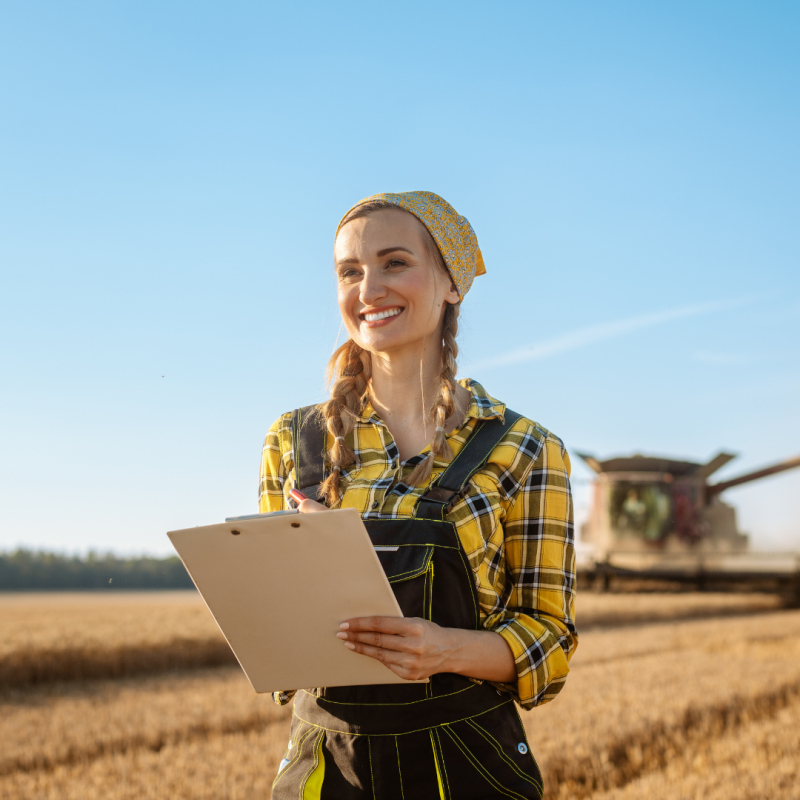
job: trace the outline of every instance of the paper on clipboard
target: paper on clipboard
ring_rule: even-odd
[[[168,536],[256,692],[267,692],[326,686],[408,683],[375,659],[352,652],[336,636],[340,623],[349,618],[368,616],[403,616],[358,512],[354,508],[315,513],[262,515],[235,519],[224,523],[169,532]]]

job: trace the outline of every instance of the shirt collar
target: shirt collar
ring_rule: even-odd
[[[468,390],[471,396],[470,402],[465,415],[465,421],[470,418],[479,419],[499,418],[503,422],[506,405],[497,400],[489,395],[481,384],[474,380],[467,378],[457,380],[460,385]],[[359,417],[360,421],[367,423],[382,424],[369,399],[365,397],[361,413]]]
[[[466,418],[487,419],[494,418],[498,418],[503,421],[506,408],[506,405],[489,395],[481,384],[469,378],[459,379],[458,383],[469,391],[471,395],[470,403],[466,412]]]

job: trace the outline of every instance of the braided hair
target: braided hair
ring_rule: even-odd
[[[328,363],[327,378],[330,388],[330,398],[320,409],[328,431],[333,438],[333,446],[326,452],[330,471],[321,487],[321,494],[329,508],[334,508],[340,503],[340,478],[342,470],[355,463],[355,452],[346,444],[346,437],[352,431],[369,391],[371,372],[371,355],[351,339],[335,350]],[[437,394],[429,412],[435,425],[430,452],[404,481],[410,485],[423,485],[429,478],[436,458],[448,463],[452,460],[453,454],[445,434],[446,421],[456,411],[456,383],[458,347],[456,342],[460,304],[447,304],[442,324],[442,360]],[[368,216],[378,210],[399,209],[395,205],[386,201],[373,201],[358,206],[342,222],[340,227],[355,219]],[[436,264],[449,275],[444,259],[427,229],[423,226],[427,248]]]

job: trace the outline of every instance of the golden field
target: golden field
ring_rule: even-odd
[[[55,681],[114,678],[137,674],[236,663],[229,648],[198,594],[193,591],[180,592],[132,592],[110,593],[73,592],[0,594],[0,687],[22,686]]]
[[[266,798],[287,740],[289,711],[254,693],[237,666],[206,667],[208,657],[231,659],[212,619],[195,592],[160,593],[0,595],[0,798],[59,800],[105,798]],[[578,609],[581,640],[565,690],[553,703],[523,714],[533,750],[545,776],[548,798],[800,798],[800,610],[783,610],[771,596],[700,594],[580,594]]]

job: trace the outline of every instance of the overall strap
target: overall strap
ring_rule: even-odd
[[[313,405],[293,410],[292,415],[292,442],[296,481],[296,488],[308,497],[315,500],[319,500],[319,488],[324,479],[326,433],[327,431],[324,417],[319,413],[318,406]]]
[[[462,449],[426,493],[421,496],[415,511],[415,518],[442,520],[447,509],[465,489],[471,476],[485,465],[491,453],[522,415],[507,408],[502,422],[498,419],[491,419],[480,422]]]

